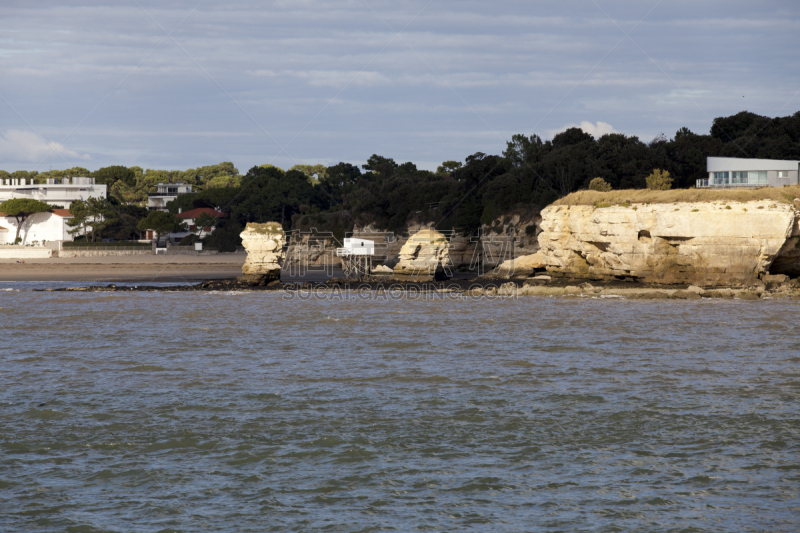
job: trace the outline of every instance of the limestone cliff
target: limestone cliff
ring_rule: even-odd
[[[251,285],[264,285],[272,281],[279,280],[284,257],[284,246],[286,242],[285,234],[280,224],[275,222],[262,223],[248,223],[240,235],[245,249],[248,255],[242,269],[243,274],[239,279]]]
[[[543,263],[550,275],[594,279],[630,279],[659,283],[688,283],[702,285],[739,285],[756,281],[759,275],[767,272],[783,247],[786,254],[794,250],[794,242],[788,250],[787,239],[796,229],[796,211],[792,205],[761,200],[749,202],[719,202],[617,205],[605,207],[582,205],[552,205],[542,211],[541,232],[538,237]]]

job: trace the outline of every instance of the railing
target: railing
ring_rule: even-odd
[[[93,246],[71,246],[69,247],[62,247],[62,252],[81,252],[92,251],[96,252],[113,251],[140,251],[145,253],[152,252],[152,247],[124,246],[105,246],[101,247]]]
[[[120,248],[150,249],[153,245],[149,242],[145,243],[133,242],[122,242],[112,243],[104,242],[86,243],[70,241],[62,242],[62,248],[66,249],[79,248],[105,250],[103,249]]]
[[[768,183],[719,183],[709,182],[709,179],[696,179],[696,188],[713,188],[717,189],[746,188],[751,188],[768,187]]]

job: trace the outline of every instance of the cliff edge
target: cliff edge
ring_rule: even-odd
[[[606,205],[551,205],[542,211],[541,232],[538,237],[543,264],[550,275],[555,276],[596,279],[628,279],[652,283],[726,286],[741,285],[757,281],[760,275],[768,272],[783,248],[786,255],[795,249],[786,242],[797,229],[797,211],[793,205],[765,199],[745,202],[728,201]]]

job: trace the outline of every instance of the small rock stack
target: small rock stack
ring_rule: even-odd
[[[242,268],[243,275],[237,279],[251,286],[261,286],[280,280],[280,274],[285,255],[284,247],[286,243],[285,233],[280,224],[275,222],[260,223],[248,223],[244,231],[240,234],[244,247],[247,252],[247,258]]]
[[[438,231],[431,229],[424,229],[411,236],[401,249],[398,257],[399,261],[394,268],[394,278],[400,281],[425,282],[450,278],[449,269],[451,263],[449,255],[449,243],[446,237]]]

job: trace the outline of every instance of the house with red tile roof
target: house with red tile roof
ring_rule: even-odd
[[[215,226],[207,226],[198,228],[195,221],[202,214],[206,214],[216,218],[227,218],[226,214],[218,210],[206,207],[202,207],[186,211],[180,211],[176,216],[187,224],[189,231],[184,236],[190,233],[196,233],[201,238],[202,238],[209,234],[214,230]]]

